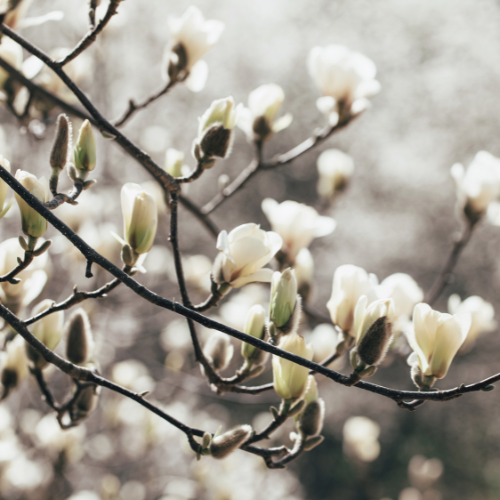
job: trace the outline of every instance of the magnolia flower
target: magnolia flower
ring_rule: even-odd
[[[282,130],[288,127],[292,120],[292,115],[288,113],[275,121],[275,118],[283,102],[285,96],[281,87],[276,84],[267,84],[259,87],[250,93],[248,101],[248,108],[243,107],[240,112],[237,124],[240,129],[244,131],[250,141],[264,141],[270,138],[273,134]]]
[[[11,39],[5,36],[2,36],[0,44],[0,57],[9,63],[13,67],[20,71],[23,63],[23,51],[22,47]],[[0,88],[3,88],[5,83],[9,77],[9,73],[1,67],[0,72]]]
[[[309,369],[293,362],[274,355],[272,363],[273,367],[274,383],[275,392],[284,400],[295,400],[301,398],[306,388],[308,379]],[[288,335],[284,336],[279,345],[280,348],[308,360],[312,360],[313,354],[313,349],[310,344],[306,344],[303,338],[294,331]]]
[[[298,288],[298,292],[301,296],[304,302],[307,302],[311,293],[314,270],[314,261],[310,251],[306,248],[302,248],[299,252],[295,260],[293,268],[297,280]]]
[[[266,311],[261,305],[257,304],[249,310],[245,321],[244,332],[252,336],[261,340],[264,340],[266,333],[265,327],[266,319]],[[250,344],[243,342],[241,352],[242,356],[253,363],[258,359],[259,364],[263,362],[267,353]]]
[[[22,307],[29,305],[41,292],[47,281],[47,270],[49,266],[49,262],[48,251],[41,255],[36,257],[27,269],[25,269],[16,276],[22,280],[19,284],[13,284],[6,281],[0,284],[0,301],[15,313]],[[18,259],[24,258],[24,251],[20,245],[18,238],[11,238],[0,243],[0,275],[6,274],[14,269],[18,264]]]
[[[227,368],[232,358],[234,351],[234,347],[232,346],[228,336],[220,332],[214,332],[209,338],[204,347],[203,352],[208,361],[212,366],[215,372],[222,371]]]
[[[349,50],[347,47],[339,45],[329,45],[325,47],[314,47],[311,51],[307,61],[309,73],[324,96],[317,100],[317,106],[320,111],[327,115],[330,125],[335,126],[345,111],[347,115],[356,114],[365,109],[369,104],[367,98],[378,93],[381,85],[375,80],[376,70],[375,64],[368,58],[360,53]]]
[[[306,205],[292,201],[285,201],[280,204],[276,201],[267,197],[262,203],[262,209],[269,221],[273,230],[277,232],[283,239],[283,245],[282,252],[286,254],[290,262],[293,262],[302,248],[307,248],[314,238],[325,236],[333,232],[336,226],[336,222],[332,218],[320,216],[315,209]]]
[[[209,160],[214,157],[225,158],[229,153],[233,135],[232,131],[235,125],[239,110],[241,106],[234,107],[234,101],[232,97],[229,97],[213,101],[210,107],[199,119],[198,136],[194,143],[193,155],[199,162],[202,158]],[[210,168],[214,162],[210,162],[203,168]]]
[[[204,88],[208,74],[208,65],[200,59],[215,45],[224,29],[224,23],[214,20],[205,20],[200,10],[194,6],[190,6],[181,18],[169,17],[168,25],[172,40],[166,51],[165,56],[164,68],[165,72],[164,77],[169,80],[175,81],[181,72],[185,71],[188,76],[186,84],[191,91],[198,92]]]
[[[415,306],[413,314],[413,331],[408,334],[408,340],[414,352],[409,359],[409,363],[417,367],[417,373],[413,374],[416,385],[420,387],[431,387],[436,378],[440,379],[445,376],[454,357],[466,338],[471,325],[471,313],[461,313],[453,315],[436,311],[426,304],[420,303]]]
[[[278,272],[274,273],[272,279],[270,307],[270,322],[283,333],[289,333],[294,327],[293,315],[296,309],[297,295],[297,282],[294,271],[289,268],[282,273]]]
[[[64,317],[64,311],[58,311],[44,317],[33,325],[30,329],[31,333],[47,347],[52,351],[59,343],[63,333]],[[41,369],[48,365],[45,359],[33,348],[28,344],[26,344],[27,355],[33,362],[37,368]],[[33,308],[32,315],[35,316],[51,307],[54,303],[51,299],[46,299]]]
[[[25,340],[18,334],[6,347],[5,351],[2,355],[1,364],[0,362],[1,370],[0,380],[3,387],[3,391],[0,399],[6,398],[14,388],[18,386],[21,381],[22,383],[28,372],[27,365],[27,361],[25,353]]]
[[[2,218],[8,211],[12,205],[13,199],[11,199],[5,204],[8,190],[8,186],[5,181],[0,179],[0,218]],[[6,169],[10,173],[11,171],[10,162],[0,154],[0,166]]]
[[[334,196],[345,188],[354,170],[354,160],[348,155],[339,150],[333,149],[329,149],[322,152],[318,158],[317,165],[319,176],[317,187],[318,194],[322,197],[328,200],[332,200]]]
[[[344,450],[348,455],[351,455],[363,462],[371,462],[377,458],[380,453],[380,446],[378,439],[380,432],[380,426],[375,422],[363,416],[355,416],[348,419],[345,423],[343,428]]]
[[[174,177],[181,177],[183,174],[184,159],[185,157],[184,153],[173,148],[170,148],[166,151],[164,168],[168,173]]]
[[[471,348],[480,334],[492,331],[497,328],[497,323],[494,319],[494,307],[479,296],[470,296],[462,302],[458,294],[454,294],[449,297],[448,304],[448,309],[450,314],[471,313],[471,324],[469,332],[462,346],[461,350],[465,351]]]
[[[78,137],[74,149],[74,164],[81,178],[85,178],[87,174],[95,168],[96,162],[96,149],[95,138],[89,120],[85,120],[80,128]]]
[[[123,186],[121,193],[121,202],[124,221],[124,230],[125,240],[135,253],[140,255],[149,252],[153,244],[156,233],[157,225],[157,209],[153,197],[142,189],[138,184],[128,183]]]
[[[44,235],[48,227],[47,220],[34,209],[27,204],[17,193],[14,194],[20,210],[22,222],[22,229],[25,234],[33,238],[38,238]],[[48,181],[44,176],[39,179],[31,173],[21,170],[17,170],[15,177],[25,188],[41,202],[46,204],[50,199],[50,193]]]
[[[395,314],[395,318],[409,318],[415,305],[423,300],[424,296],[423,292],[414,279],[410,275],[403,273],[396,273],[389,276],[380,283],[376,290],[378,297],[382,299],[389,298],[394,300]]]
[[[368,304],[377,298],[376,293],[377,279],[375,275],[367,273],[364,269],[353,265],[342,265],[336,269],[333,280],[333,285],[332,294],[327,306],[331,316],[332,322],[336,325],[343,331],[350,334],[353,338],[357,334],[353,330],[354,314],[355,308],[359,299],[362,295],[366,295],[368,299]]]
[[[362,296],[358,301],[355,309],[354,318],[354,330],[356,334],[356,353],[364,365],[372,366],[376,366],[383,360],[392,337],[392,324],[395,314],[394,299],[383,299],[377,300],[368,305],[368,296]],[[357,369],[358,365],[353,367]]]
[[[217,249],[221,252],[214,262],[213,277],[216,283],[227,283],[234,288],[238,288],[250,282],[271,282],[273,273],[271,269],[262,269],[275,255],[280,249],[282,245],[282,239],[278,233],[262,231],[258,224],[248,223],[233,229],[229,234],[224,230],[219,234],[217,242]]]
[[[490,204],[496,200],[500,194],[500,159],[485,151],[480,151],[476,155],[466,171],[462,164],[457,163],[451,167],[451,174],[456,183],[458,201],[460,209],[463,210],[467,218],[472,222],[477,222],[487,210]]]

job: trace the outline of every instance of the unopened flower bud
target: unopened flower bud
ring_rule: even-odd
[[[78,396],[69,409],[69,413],[72,423],[77,423],[88,417],[95,409],[97,405],[100,392],[100,387],[91,385],[83,389]]]
[[[125,240],[134,251],[138,255],[149,252],[153,244],[156,233],[157,225],[157,210],[155,202],[152,196],[142,189],[140,185],[132,183],[128,183],[123,186],[121,193],[121,198],[122,210],[124,221],[124,230]]]
[[[319,176],[317,187],[318,194],[326,200],[330,201],[334,198],[336,194],[344,190],[354,170],[354,160],[348,155],[339,150],[333,149],[329,149],[322,152],[317,161],[317,165]]]
[[[0,399],[4,399],[23,381],[27,374],[27,360],[25,354],[25,342],[23,338],[18,335],[6,346],[6,352],[3,353],[2,368],[0,379],[3,389]]]
[[[304,451],[309,451],[311,450],[320,444],[324,441],[324,437],[322,436],[315,436],[307,439],[303,447]]]
[[[165,159],[165,169],[168,173],[174,177],[182,177],[182,169],[184,162],[184,153],[173,148],[169,148],[166,152]]]
[[[241,446],[252,434],[253,430],[250,425],[241,425],[213,439],[210,448],[211,455],[217,459],[222,459],[226,457]]]
[[[71,144],[71,134],[72,136],[71,124],[68,120],[67,116],[63,114],[60,114],[57,120],[57,127],[53,146],[50,157],[50,166],[54,169],[60,170],[64,168],[68,160],[68,155]]]
[[[295,327],[294,312],[296,310],[297,296],[297,282],[294,271],[288,267],[283,273],[275,272],[272,279],[270,309],[270,321],[284,334],[289,333]]]
[[[324,414],[324,402],[321,398],[308,404],[302,413],[297,423],[297,428],[306,436],[317,436],[321,431],[323,426]]]
[[[96,164],[96,148],[95,139],[90,122],[85,119],[80,129],[77,141],[74,148],[74,164],[79,172],[79,176],[84,179],[88,173],[94,169]]]
[[[392,337],[392,322],[395,314],[394,303],[393,299],[382,299],[372,302],[369,306],[367,296],[362,296],[357,303],[354,315],[354,326],[356,333],[356,350],[359,357],[366,366],[377,366],[383,359],[385,355]]]
[[[31,329],[31,333],[48,348],[52,351],[58,345],[63,333],[64,315],[64,311],[58,311],[44,317],[35,323]],[[45,359],[30,345],[26,343],[26,352],[28,357],[33,363],[36,368],[42,369],[48,365]],[[35,316],[51,307],[54,303],[50,299],[46,299],[37,305],[31,313]]]
[[[298,292],[306,304],[311,295],[314,269],[314,261],[310,252],[307,248],[302,248],[299,252],[297,256],[293,267],[297,281]]]
[[[261,340],[264,340],[266,332],[265,328],[266,316],[266,310],[260,305],[254,305],[249,311],[247,315],[244,330],[245,333]],[[261,364],[265,359],[267,353],[250,344],[243,342],[241,352],[242,356],[247,359],[250,364]]]
[[[22,227],[23,233],[34,238],[38,238],[44,235],[48,226],[46,219],[24,201],[23,198],[16,193],[15,196],[21,213]],[[42,203],[48,202],[50,198],[50,194],[48,182],[44,176],[38,179],[34,175],[22,170],[17,170],[15,177],[24,187]]]
[[[231,344],[228,336],[216,331],[209,338],[203,349],[203,353],[216,372],[224,370],[229,364],[233,356],[234,348]]]
[[[80,308],[73,313],[66,327],[66,335],[67,339],[66,352],[67,359],[71,362],[78,365],[84,364],[90,360],[93,354],[94,344],[90,323],[87,314],[83,309]]]

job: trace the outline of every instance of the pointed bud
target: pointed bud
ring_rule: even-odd
[[[174,177],[182,177],[182,169],[184,162],[184,153],[173,148],[169,148],[166,152],[165,159],[165,165],[164,167],[167,172]]]
[[[95,409],[97,405],[100,392],[100,386],[90,386],[83,389],[78,396],[69,409],[69,413],[72,423],[77,423],[88,417]]]
[[[93,354],[94,344],[90,323],[87,314],[83,309],[79,308],[72,315],[66,327],[66,335],[67,339],[66,354],[68,360],[73,363],[79,365],[84,364],[90,360]]]
[[[74,148],[74,162],[75,166],[79,172],[79,177],[85,178],[87,174],[95,168],[96,162],[96,148],[95,139],[90,122],[85,119],[80,129],[77,141]]]
[[[231,344],[228,336],[216,331],[209,338],[203,349],[203,353],[216,372],[224,370],[229,364],[233,356],[234,348]]]
[[[286,334],[293,330],[296,325],[294,319],[294,311],[300,308],[296,308],[297,298],[297,282],[294,271],[288,267],[283,273],[275,272],[273,275],[271,290],[270,317],[270,321],[279,329],[281,333]]]
[[[308,436],[317,436],[321,431],[323,426],[324,414],[324,402],[321,398],[317,400],[310,402],[306,407],[299,419],[297,425],[298,430],[302,432],[303,435]]]
[[[260,305],[254,305],[249,311],[247,315],[244,330],[245,333],[261,340],[264,340],[266,332],[265,330],[266,312],[264,308]],[[242,346],[241,353],[243,357],[253,364],[261,364],[266,358],[260,353],[264,352],[249,344],[243,341]],[[255,362],[259,360],[259,363]]]
[[[60,170],[64,168],[68,160],[68,155],[71,144],[71,125],[66,115],[60,114],[57,120],[57,127],[53,146],[50,157],[50,166],[54,169]]]
[[[248,425],[241,425],[213,439],[210,448],[211,455],[217,459],[223,459],[229,455],[243,444],[252,435],[253,431],[252,427]]]

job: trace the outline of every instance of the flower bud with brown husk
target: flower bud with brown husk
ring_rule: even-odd
[[[6,351],[2,353],[1,366],[1,372],[0,381],[3,387],[0,399],[4,399],[23,381],[27,374],[27,360],[25,354],[25,342],[23,338],[18,335],[6,346]]]
[[[72,423],[75,424],[87,418],[95,409],[97,405],[99,396],[101,389],[99,386],[92,385],[82,389],[69,409],[69,413]]]
[[[66,352],[67,359],[71,362],[78,365],[82,365],[86,363],[92,358],[94,347],[94,343],[89,320],[87,314],[83,309],[79,308],[72,315],[66,327],[66,335],[67,339]]]
[[[50,189],[53,195],[57,195],[57,188],[58,178],[61,171],[67,164],[69,151],[71,147],[72,137],[72,128],[67,116],[63,114],[58,116],[56,132],[52,149],[50,156],[50,165],[52,169],[52,173],[49,181]]]
[[[295,419],[296,427],[305,439],[319,435],[323,426],[325,406],[323,400],[318,397],[318,391],[316,382],[313,376],[311,374],[308,378],[308,385],[303,399],[305,403],[305,406],[302,412]]]
[[[233,356],[234,348],[231,344],[228,336],[216,331],[210,336],[203,349],[203,352],[208,361],[216,372],[224,370],[229,364]]]
[[[250,425],[241,425],[213,439],[210,446],[210,452],[213,457],[217,459],[223,459],[229,455],[247,441],[254,431]]]

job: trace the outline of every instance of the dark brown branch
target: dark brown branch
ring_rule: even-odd
[[[190,199],[186,197],[179,193],[179,202],[188,210],[202,223],[215,239],[217,238],[220,231],[219,229],[212,221],[208,216],[202,213],[201,209],[194,204]]]
[[[23,260],[20,262],[18,262],[18,266],[5,275],[0,276],[0,282],[9,282],[13,284],[19,283],[19,279],[14,278],[31,264],[34,259],[34,254],[30,251],[25,251]]]
[[[427,293],[423,301],[429,305],[433,305],[447,285],[449,278],[457,263],[461,253],[471,238],[474,227],[474,224],[467,222],[459,239],[456,240],[445,264],[441,271],[436,278],[433,284]]]
[[[199,161],[198,162],[196,167],[188,176],[182,177],[178,177],[176,178],[177,182],[182,183],[190,183],[197,179],[203,174],[204,170],[203,166],[203,162]]]
[[[290,361],[314,371],[342,385],[346,385],[349,380],[347,376],[296,355],[202,315],[192,310],[158,295],[136,281],[94,250],[66,225],[61,221],[34,196],[21,185],[7,170],[0,166],[0,177],[33,208],[45,218],[51,225],[68,239],[82,254],[87,259],[95,263],[112,274],[136,294],[153,304],[181,315],[194,321],[208,328],[220,331],[269,353]],[[409,400],[446,401],[456,398],[466,393],[487,390],[489,386],[500,379],[500,372],[488,378],[473,384],[446,390],[424,393],[416,391],[403,391],[392,389],[363,381],[358,382],[354,387],[383,396],[398,402]],[[59,367],[61,359],[64,363],[63,366],[73,378],[95,381],[87,378],[86,372],[83,368],[75,367],[51,352],[35,339],[35,344],[28,342],[50,362]],[[0,315],[19,332],[18,327],[29,334],[22,323],[9,311],[1,306]]]
[[[65,57],[55,63],[59,66],[62,67],[74,59],[94,43],[97,37],[116,13],[119,5],[122,0],[110,0],[106,13],[97,26],[94,26],[95,22],[95,8],[91,4],[89,16],[91,29],[88,32],[70,53]]]
[[[79,197],[83,190],[84,181],[78,178],[74,183],[73,189],[67,194],[63,193],[57,193],[52,200],[51,200],[43,205],[51,210],[56,208],[65,203],[76,204],[77,197]]]

